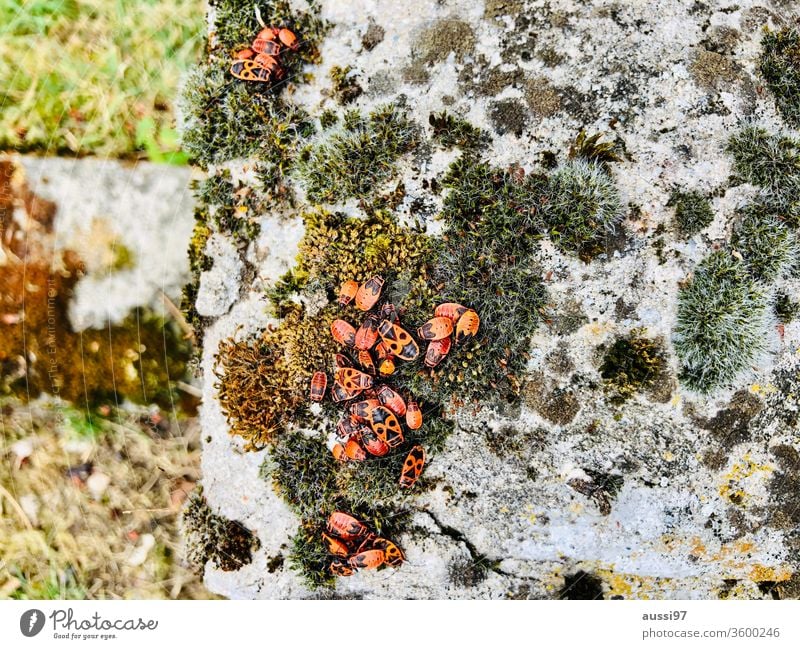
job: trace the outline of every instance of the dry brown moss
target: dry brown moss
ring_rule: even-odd
[[[303,400],[298,390],[294,388],[286,363],[284,345],[271,331],[258,341],[242,341],[226,340],[221,343],[217,357],[219,362],[216,374],[220,380],[217,385],[219,401],[228,419],[231,434],[238,435],[246,440],[248,449],[260,449],[274,437],[276,433],[284,428],[293,411],[301,407]]]

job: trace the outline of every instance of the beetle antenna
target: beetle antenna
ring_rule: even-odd
[[[261,27],[265,29],[266,25],[261,15],[261,13],[258,4],[254,5],[255,15],[258,22]]]

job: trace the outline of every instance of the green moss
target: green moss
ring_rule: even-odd
[[[336,111],[328,109],[322,112],[320,116],[320,124],[322,129],[326,131],[338,123],[339,117]]]
[[[605,353],[600,368],[600,372],[607,390],[611,393],[613,400],[623,401],[638,392],[654,387],[660,378],[667,370],[666,356],[661,345],[654,340],[643,336],[641,330],[635,330],[627,336],[617,339]]]
[[[735,250],[743,256],[746,267],[751,276],[758,281],[771,282],[792,272],[797,266],[800,254],[796,233],[789,228],[774,216],[761,214],[759,205],[754,204],[746,208],[733,233],[731,244]]]
[[[490,140],[486,133],[465,120],[456,117],[443,110],[440,114],[431,113],[429,117],[429,123],[433,130],[432,134],[434,139],[445,149],[450,149],[456,147],[463,149],[477,149],[486,146]]]
[[[800,179],[800,144],[792,138],[780,135],[772,135],[765,130],[754,126],[746,126],[728,140],[727,150],[734,158],[733,169],[737,179],[766,188],[781,189],[788,185],[796,188]]]
[[[684,238],[692,237],[713,222],[714,214],[709,201],[705,195],[698,191],[684,191],[674,188],[666,206],[675,208],[675,227],[679,234]]]
[[[773,309],[776,317],[780,323],[786,324],[796,319],[800,313],[800,302],[793,300],[786,292],[778,292],[773,303]]]
[[[332,84],[332,89],[333,95],[339,104],[344,105],[351,103],[357,99],[364,91],[357,81],[357,74],[354,74],[351,66],[342,67],[340,66],[335,66],[330,69],[329,74]]]
[[[182,527],[186,537],[187,559],[190,564],[197,572],[202,573],[208,560],[212,561],[215,567],[224,571],[235,571],[252,562],[252,552],[260,547],[258,539],[238,521],[232,521],[213,513],[201,492],[194,492],[190,497],[182,515]]]
[[[412,148],[416,142],[415,130],[403,112],[390,104],[377,109],[364,118],[352,110],[344,114],[344,128],[330,132],[303,150],[297,164],[297,174],[305,186],[308,199],[316,203],[334,203],[352,197],[360,198],[369,196],[379,185],[392,177],[398,157]]]
[[[785,28],[778,32],[766,31],[762,40],[762,51],[759,63],[759,70],[775,98],[776,103],[785,120],[795,128],[800,127],[800,34],[795,28]]]
[[[752,365],[765,350],[768,298],[764,288],[752,280],[744,263],[725,251],[717,251],[708,256],[696,269],[693,277],[680,290],[678,296],[677,322],[673,339],[674,347],[682,366],[681,379],[689,388],[701,392],[707,392],[732,383],[740,373]]]
[[[617,152],[615,143],[611,142],[601,142],[602,134],[598,133],[591,136],[587,136],[586,131],[582,129],[571,146],[569,152],[569,159],[581,159],[602,166],[604,170],[608,171],[610,163],[621,161],[621,158]]]
[[[331,561],[331,557],[324,546],[321,535],[324,528],[318,523],[306,523],[301,525],[292,539],[292,546],[288,559],[288,565],[302,575],[307,586],[312,589],[333,588],[335,584],[335,578],[328,569]]]
[[[586,260],[595,256],[601,249],[606,237],[613,233],[622,218],[622,204],[614,181],[598,163],[577,158],[557,167],[550,176],[543,197],[541,215],[547,227],[550,238],[557,247],[565,252],[576,253]]]
[[[261,468],[261,476],[273,483],[277,491],[300,517],[307,520],[321,518],[325,513],[335,510],[339,499],[336,487],[336,462],[322,439],[308,436],[301,432],[293,432],[282,437],[279,443],[275,444],[270,455]]]
[[[520,390],[517,376],[525,367],[528,341],[538,325],[546,294],[534,255],[540,238],[541,224],[537,210],[544,180],[535,174],[524,178],[468,157],[463,157],[453,163],[442,183],[449,190],[440,217],[445,223],[443,238],[437,242],[433,275],[434,284],[442,287],[438,301],[455,301],[475,309],[482,319],[479,338],[430,373],[431,389],[448,398],[454,396],[459,399],[486,398],[488,394],[510,398]]]
[[[283,103],[274,92],[266,93],[257,85],[231,80],[228,70],[229,61],[221,61],[202,65],[194,69],[187,78],[182,99],[183,121],[183,147],[197,163],[204,167],[236,158],[251,158],[258,163],[264,190],[276,192],[280,188],[282,176],[291,167],[299,141],[314,133],[313,123],[302,109]]]

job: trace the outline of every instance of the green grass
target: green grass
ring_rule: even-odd
[[[143,155],[159,162],[184,163],[186,159],[178,151],[172,110],[180,76],[201,50],[205,39],[204,4],[201,0],[175,0],[171,2],[106,0],[2,0],[0,10],[0,148],[123,157]]]

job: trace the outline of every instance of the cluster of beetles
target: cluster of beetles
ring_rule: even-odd
[[[333,320],[330,333],[340,345],[349,349],[352,357],[342,353],[336,354],[331,397],[335,403],[352,402],[338,423],[329,447],[337,461],[366,461],[369,456],[382,457],[405,442],[400,417],[410,431],[419,429],[423,422],[421,408],[412,398],[407,401],[385,382],[378,382],[394,373],[397,361],[414,361],[420,354],[419,344],[401,324],[397,308],[388,301],[378,306],[384,283],[383,277],[375,276],[360,284],[354,280],[345,281],[339,292],[339,304],[344,307],[352,302],[367,315],[358,328],[343,319]],[[331,514],[322,537],[328,552],[334,557],[329,568],[335,576],[349,576],[359,569],[376,568],[382,565],[399,566],[404,560],[404,554],[394,542],[376,535],[352,515],[337,511]],[[281,60],[286,51],[296,52],[300,45],[297,36],[286,27],[266,26],[256,8],[256,17],[262,28],[249,47],[236,53],[230,71],[234,77],[247,81],[273,83],[282,80],[286,73]],[[437,306],[433,317],[417,329],[418,338],[428,344],[423,360],[429,369],[438,366],[449,353],[454,342],[458,345],[474,337],[478,331],[480,319],[474,310],[456,303],[444,303]],[[421,474],[426,460],[425,448],[418,444],[412,447],[405,458],[399,479],[399,487],[411,489]],[[328,385],[328,375],[323,371],[316,371],[311,379],[310,397],[315,403],[324,400]]]
[[[362,523],[350,515],[337,511],[331,514],[327,522],[327,532],[323,532],[322,537],[328,552],[335,557],[330,565],[330,572],[337,576],[351,576],[356,569],[375,568],[385,564],[394,567],[399,566],[405,558],[399,547],[392,541],[375,535]]]
[[[299,49],[300,43],[296,35],[290,29],[283,27],[266,26],[256,9],[257,18],[262,28],[250,46],[236,53],[230,69],[232,75],[237,78],[248,81],[271,83],[282,80],[285,76],[286,72],[282,64],[282,58],[287,50],[295,52]]]
[[[343,319],[335,319],[331,325],[331,336],[352,354],[336,353],[330,396],[334,403],[349,403],[329,442],[329,448],[338,462],[367,461],[370,456],[382,457],[405,442],[401,418],[409,430],[418,430],[423,424],[422,412],[417,402],[410,397],[406,399],[384,381],[395,371],[397,361],[413,361],[420,356],[420,345],[402,325],[397,307],[389,302],[379,303],[384,284],[383,278],[375,276],[360,284],[354,280],[348,280],[341,286],[338,299],[341,307],[352,303],[366,315],[358,328]],[[425,366],[433,368],[440,364],[450,351],[453,342],[458,345],[477,335],[480,321],[476,311],[455,303],[444,303],[436,307],[434,317],[417,329],[418,339],[429,342],[424,357]],[[347,562],[342,562],[344,548],[330,543],[331,536],[324,537],[328,550],[337,557],[330,569],[336,575],[351,574],[353,569],[383,565],[397,565],[403,559],[378,560],[380,547],[371,547],[372,541],[362,542]],[[410,449],[404,461],[399,479],[400,487],[410,489],[417,481],[425,465],[426,455],[423,447],[417,444]],[[310,385],[310,400],[320,403],[325,397],[328,386],[328,375],[321,370],[314,373]],[[372,561],[351,560],[369,552]],[[338,529],[329,520],[329,531],[335,534]],[[333,516],[349,516],[338,511]]]

